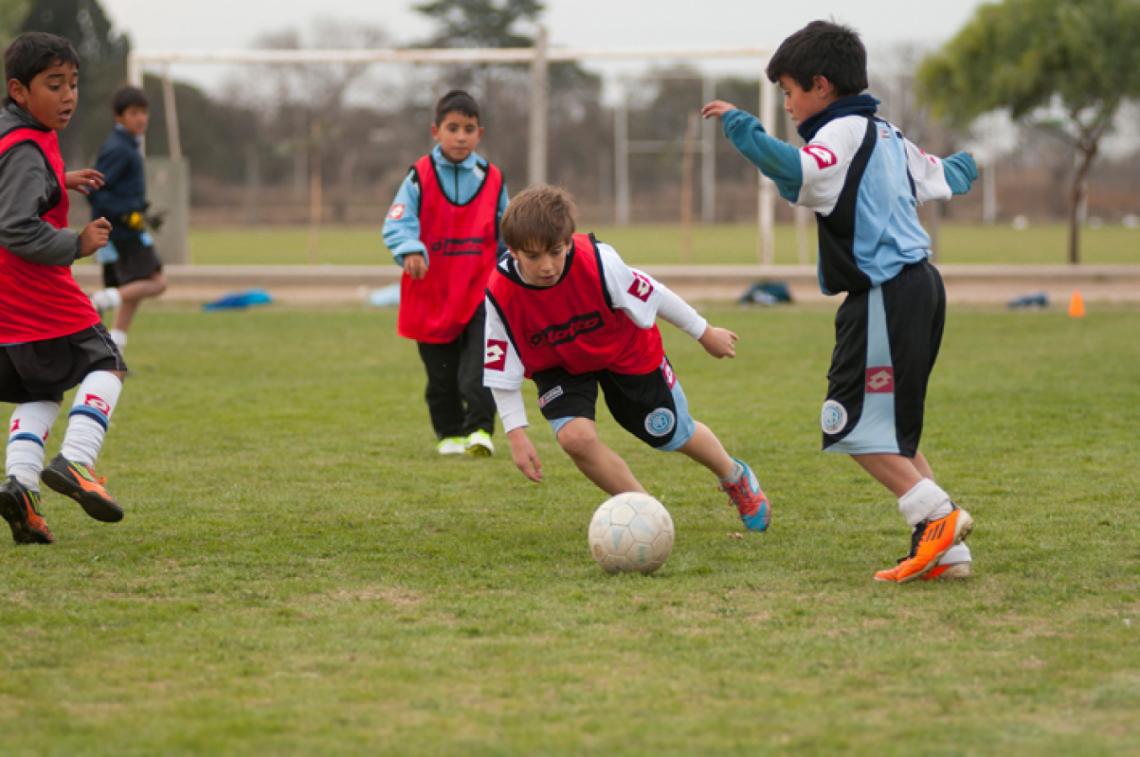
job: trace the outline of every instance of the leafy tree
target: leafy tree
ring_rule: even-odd
[[[1140,2],[1136,0],[1006,0],[999,4],[981,6],[967,25],[938,52],[924,60],[917,77],[923,98],[937,114],[962,125],[987,112],[1007,107],[1012,117],[1061,138],[1077,156],[1069,196],[1069,263],[1079,263],[1079,210],[1087,190],[1087,178],[1103,137],[1109,132],[1123,102],[1140,97]]]
[[[33,0],[19,31],[44,31],[63,36],[72,42],[80,56],[80,105],[72,124],[61,133],[61,150],[69,163],[92,162],[111,124],[110,99],[114,91],[125,82],[129,41],[125,35],[117,33],[97,0]]]
[[[575,63],[558,63],[549,65],[549,109],[559,117],[550,120],[548,138],[555,147],[549,156],[551,174],[568,184],[578,182],[593,189],[593,183],[587,179],[609,139],[609,118],[600,105],[601,79]],[[527,143],[530,87],[530,68],[518,65],[480,64],[445,67],[445,84],[437,94],[452,88],[465,88],[478,98],[488,130],[482,151],[503,168],[513,191],[523,187],[518,179],[526,175],[526,152],[516,147]],[[437,31],[421,44],[425,47],[475,47],[502,48],[532,47],[535,42],[532,30],[536,29],[546,5],[538,0],[433,0],[413,5],[414,10],[437,22]]]
[[[414,10],[437,21],[440,27],[436,34],[424,44],[428,47],[529,47],[533,42],[532,38],[519,33],[516,28],[519,23],[534,22],[545,9],[544,4],[536,0],[504,0],[500,3],[493,0],[433,0],[413,6]]]

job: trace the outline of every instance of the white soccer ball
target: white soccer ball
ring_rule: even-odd
[[[670,555],[674,540],[674,526],[670,514],[660,502],[648,494],[630,492],[616,495],[602,503],[594,513],[589,527],[588,540],[591,554],[607,573],[630,572],[651,573],[662,566]]]

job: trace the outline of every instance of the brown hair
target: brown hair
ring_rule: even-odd
[[[575,230],[575,217],[577,212],[573,198],[569,192],[558,187],[540,184],[529,187],[511,199],[501,221],[502,239],[511,250],[546,251],[564,244],[570,240]]]

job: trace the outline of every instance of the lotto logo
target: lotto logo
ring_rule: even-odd
[[[486,344],[485,355],[485,368],[492,370],[503,371],[505,367],[507,349],[507,343],[503,340],[488,339]]]
[[[10,433],[18,431],[20,427],[20,418],[16,418],[12,420],[10,429]]]
[[[89,406],[95,409],[105,416],[109,416],[111,413],[111,408],[109,404],[99,396],[92,394],[86,394],[83,405]]]
[[[823,170],[836,165],[838,161],[834,152],[825,146],[818,144],[808,144],[801,149],[815,160],[819,169]]]
[[[541,395],[538,401],[539,408],[545,408],[547,404],[564,395],[564,391],[561,385],[558,385]]]
[[[866,383],[865,385],[867,393],[891,393],[894,391],[893,368],[889,366],[880,366],[866,369]]]
[[[662,365],[661,368],[668,387],[671,389],[675,386],[676,380],[674,372],[669,362],[665,360]]]
[[[654,289],[652,284],[646,276],[633,270],[634,279],[627,292],[642,301],[646,303]]]
[[[404,216],[405,212],[405,205],[398,203],[391,206],[387,216],[389,219],[398,220]]]

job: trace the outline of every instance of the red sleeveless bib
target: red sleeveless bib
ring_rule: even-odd
[[[70,265],[47,265],[31,262],[0,246],[0,344],[33,342],[66,336],[88,328],[99,322],[99,318],[89,299],[74,280]],[[56,132],[19,127],[0,138],[0,155],[20,143],[32,142],[37,145],[57,179],[60,197],[57,203],[42,214],[42,219],[58,230],[67,226],[69,203],[65,180],[65,172]]]
[[[606,369],[618,374],[637,375],[652,372],[660,367],[664,354],[660,332],[656,326],[646,329],[640,328],[621,311],[611,307],[605,290],[600,253],[589,235],[575,234],[574,248],[566,264],[567,268],[559,282],[547,288],[529,286],[498,269],[489,282],[488,293],[506,325],[527,376],[554,367],[562,367],[574,375]]]
[[[488,162],[483,184],[468,202],[461,205],[450,202],[440,186],[431,155],[425,155],[414,164],[420,187],[420,237],[427,249],[428,270],[424,278],[417,280],[405,274],[401,281],[401,296],[398,317],[398,333],[404,337],[427,343],[446,343],[457,339],[483,300],[487,280],[496,263],[498,245],[496,220],[499,198],[502,191],[502,175],[498,168]]]

